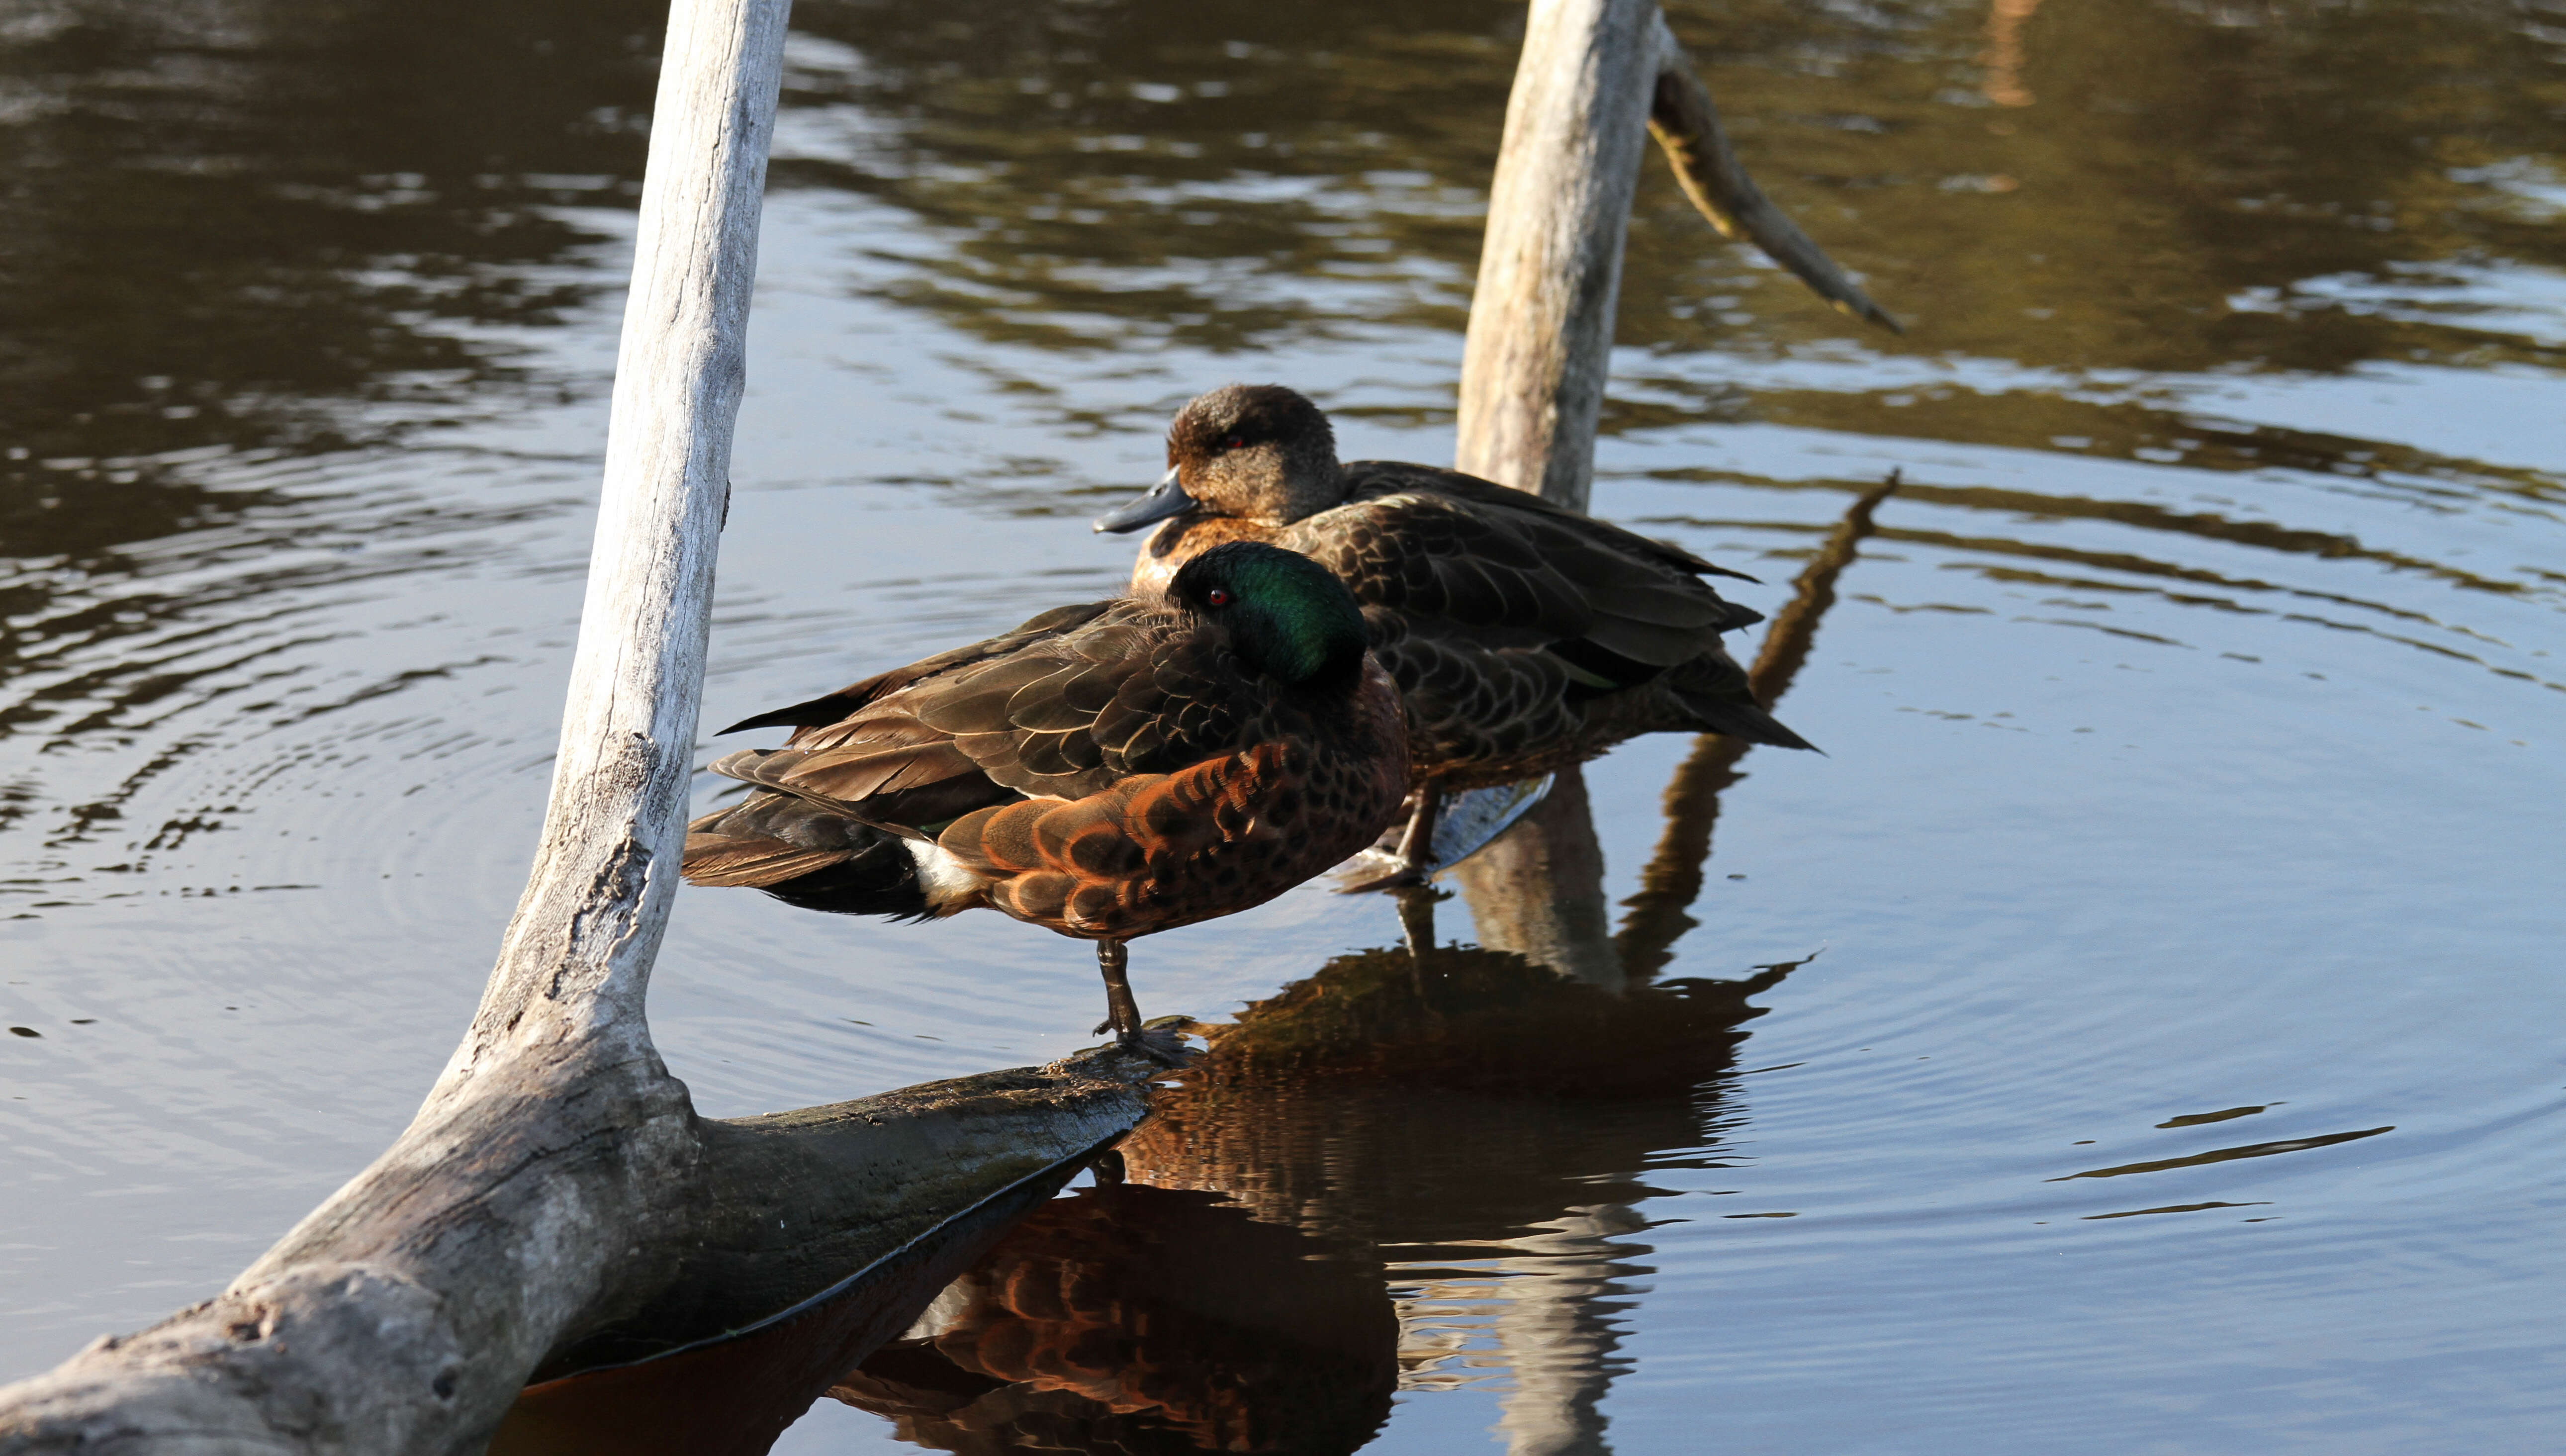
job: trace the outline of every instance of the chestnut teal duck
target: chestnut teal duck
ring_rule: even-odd
[[[1760,620],[1762,613],[1722,599],[1705,577],[1753,581],[1674,547],[1455,470],[1387,460],[1340,463],[1327,415],[1305,396],[1281,385],[1230,385],[1195,397],[1177,413],[1166,434],[1167,472],[1147,495],[1095,522],[1097,531],[1128,532],[1155,525],[1134,567],[1133,590],[1147,593],[1226,543],[1263,542],[1305,555],[1337,573],[1359,602],[1372,650],[1402,689],[1417,802],[1400,850],[1412,878],[1444,795],[1536,777],[1586,760],[1636,735],[1658,731],[1716,732],[1762,745],[1812,747],[1759,705],[1720,635]]]
[[[1364,620],[1348,589],[1324,567],[1273,546],[1243,541],[1193,555],[1156,590],[1048,611],[1003,634],[894,669],[819,698],[758,715],[723,731],[789,725],[786,747],[731,753],[711,770],[754,787],[746,800],[689,824],[682,872],[692,884],[751,886],[806,909],[923,919],[982,905],[1097,945],[1112,1029],[1126,1046],[1138,1045],[1142,1022],[1125,974],[1129,939],[1249,909],[1348,859],[1395,822],[1409,791],[1404,716],[1396,684],[1368,654]]]

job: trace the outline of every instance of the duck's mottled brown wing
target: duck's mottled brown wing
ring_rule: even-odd
[[[1077,935],[1121,938],[1225,915],[1264,902],[1335,865],[1373,841],[1397,814],[1409,788],[1401,699],[1385,671],[1369,664],[1351,701],[1324,707],[1285,696],[1273,700],[1270,723],[1250,742],[1169,773],[1130,775],[1078,801],[1033,799],[975,812],[939,834],[938,846],[986,876],[986,902],[1012,915]]]
[[[1034,616],[1008,632],[940,653],[863,680],[819,697],[758,714],[719,730],[723,734],[773,726],[793,726],[796,730],[840,723],[875,699],[917,681],[976,662],[1002,656],[1023,644],[1078,627],[1104,613],[1114,603],[1105,601],[1054,607]],[[802,736],[798,731],[788,743]]]
[[[1364,604],[1392,609],[1428,634],[1454,633],[1487,648],[1550,647],[1573,664],[1611,678],[1642,677],[1699,655],[1720,633],[1760,619],[1760,613],[1723,600],[1701,578],[1704,574],[1735,576],[1678,549],[1459,473],[1391,462],[1357,462],[1347,467],[1353,489],[1348,503],[1283,532],[1278,543],[1303,551],[1338,571]]]
[[[1269,703],[1217,634],[1195,629],[1164,609],[1120,602],[1049,630],[1016,633],[946,655],[940,669],[917,663],[871,681],[901,680],[896,688],[871,690],[861,708],[837,722],[802,726],[784,749],[746,751],[716,762],[714,771],[766,788],[838,806],[888,828],[917,830],[1023,796],[1079,800],[1134,775],[1168,773],[1255,742],[1272,731]]]

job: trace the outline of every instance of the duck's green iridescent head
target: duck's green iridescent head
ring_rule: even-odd
[[[1347,587],[1330,571],[1302,555],[1259,543],[1233,541],[1205,552],[1182,566],[1168,587],[1169,601],[1228,629],[1239,657],[1250,667],[1291,685],[1320,687],[1351,683],[1360,676],[1369,639],[1360,608]]]

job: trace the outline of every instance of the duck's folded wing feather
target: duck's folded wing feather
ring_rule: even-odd
[[[1250,742],[1265,728],[1259,686],[1215,634],[1188,628],[1171,614],[1136,612],[1127,617],[1109,618],[1026,651],[1021,659],[966,670],[902,693],[900,701],[919,721],[951,737],[992,781],[1026,794],[1061,799],[1083,798],[1129,776],[1168,773]]]
[[[1760,579],[1715,565],[1673,543],[1646,537],[1529,494],[1460,472],[1404,462],[1357,461],[1345,466],[1351,484],[1350,499],[1410,490],[1425,490],[1470,503],[1526,515],[1546,518],[1593,539],[1611,544],[1614,550],[1648,556],[1692,574],[1722,577],[1754,583]]]
[[[790,726],[803,730],[839,724],[872,702],[918,681],[974,663],[1002,657],[1034,641],[1082,626],[1106,612],[1115,603],[1102,601],[1056,607],[1032,617],[1011,631],[946,651],[874,676],[828,694],[752,716],[719,731],[724,734],[761,727]]]
[[[1283,542],[1320,559],[1346,579],[1361,601],[1444,624],[1450,632],[1498,649],[1583,642],[1594,660],[1622,659],[1643,675],[1691,658],[1723,631],[1760,619],[1758,612],[1722,600],[1699,576],[1717,570],[1680,550],[1454,472],[1365,462],[1348,468],[1357,475],[1356,499],[1287,534]]]
[[[844,860],[845,850],[807,849],[764,838],[722,836],[717,833],[689,833],[684,846],[683,871],[687,882],[707,886],[761,886],[780,883]]]
[[[1169,773],[1249,744],[1270,731],[1271,699],[1220,638],[1161,608],[1125,602],[1048,631],[1019,635],[1010,650],[944,654],[944,667],[928,673],[916,663],[868,682],[898,680],[838,721],[805,725],[784,748],[732,754],[712,765],[722,775],[837,807],[869,822],[906,831],[1026,796],[1074,800],[1101,792],[1129,776]]]

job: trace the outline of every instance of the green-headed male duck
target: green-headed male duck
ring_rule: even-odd
[[[1328,417],[1306,397],[1282,385],[1231,385],[1195,397],[1177,413],[1166,434],[1167,473],[1146,496],[1096,521],[1098,531],[1127,532],[1159,523],[1139,554],[1132,587],[1145,593],[1227,543],[1264,542],[1308,556],[1340,576],[1360,604],[1372,650],[1399,684],[1407,709],[1411,774],[1420,792],[1400,850],[1413,878],[1445,793],[1534,777],[1583,761],[1633,736],[1654,731],[1717,732],[1760,744],[1811,747],[1764,711],[1719,636],[1761,619],[1761,613],[1721,599],[1704,576],[1752,580],[1665,544],[1475,477],[1426,465],[1379,461],[1339,462]]]
[[[712,770],[757,787],[744,802],[689,824],[682,872],[693,884],[754,886],[800,907],[926,919],[981,905],[1097,944],[1112,1031],[1137,1046],[1142,1022],[1124,971],[1129,938],[1249,909],[1349,858],[1396,821],[1409,789],[1403,712],[1395,683],[1368,655],[1364,619],[1347,588],[1326,569],[1282,549],[1244,541],[1202,553],[1135,597],[1053,609],[1011,631],[735,724],[734,729],[792,726],[785,748],[734,752]]]

